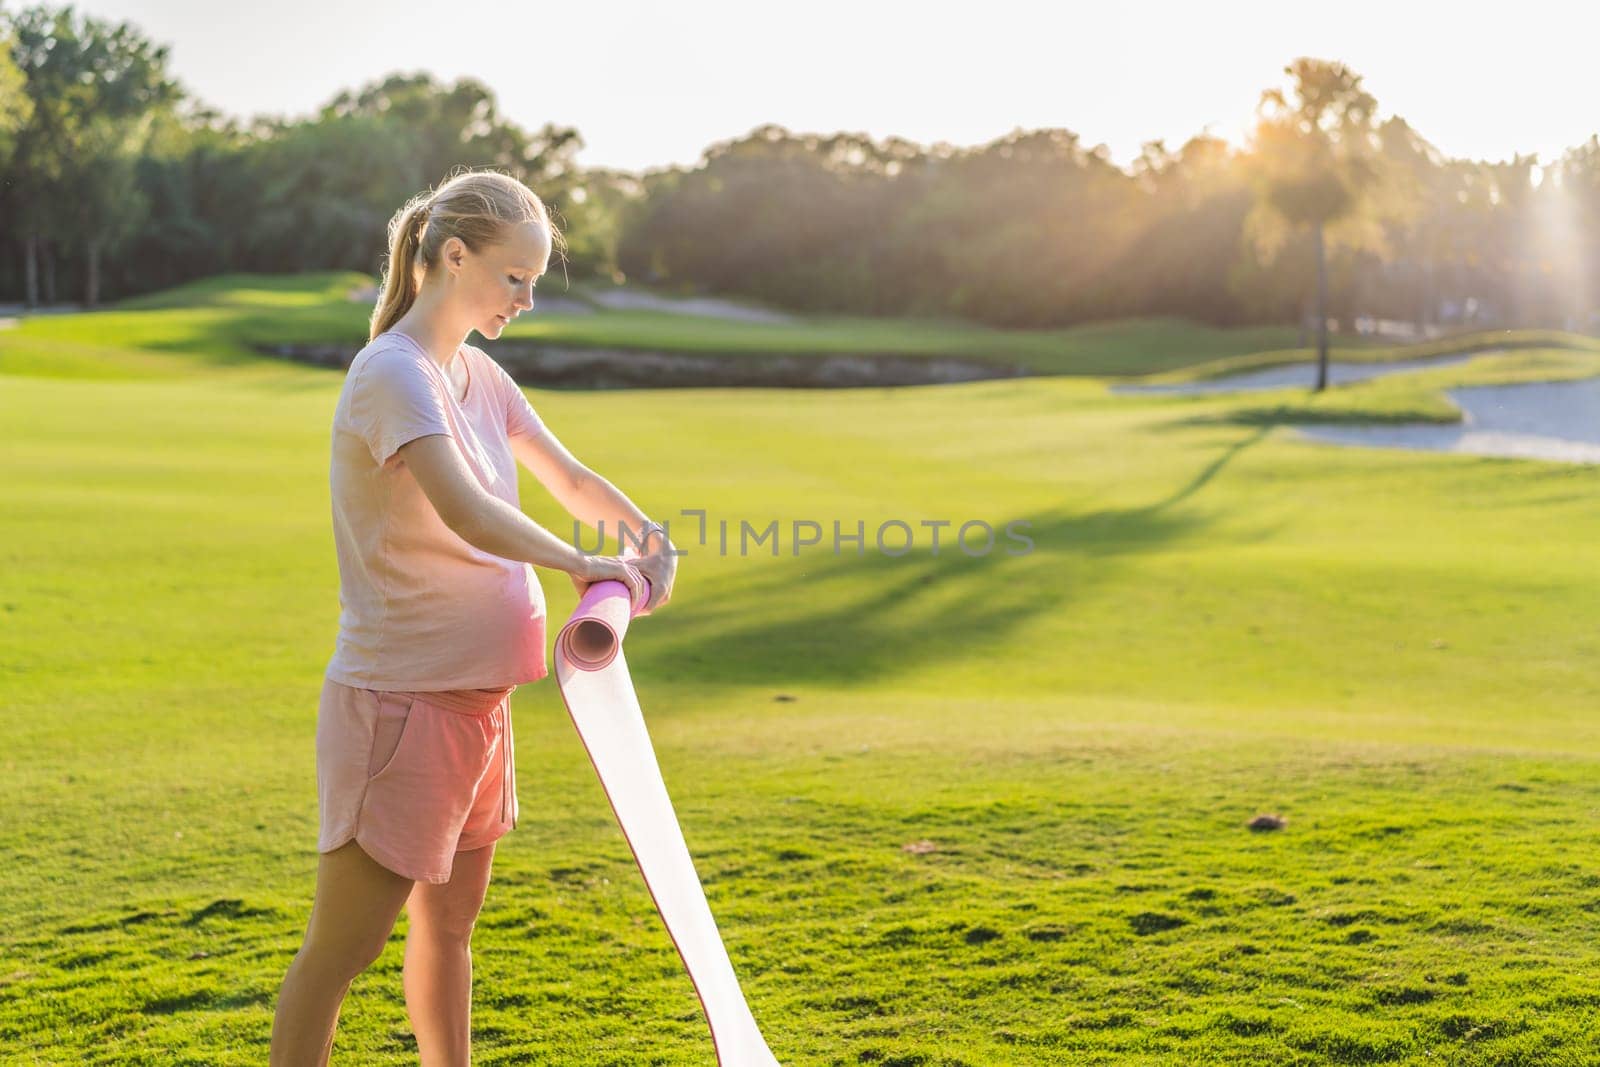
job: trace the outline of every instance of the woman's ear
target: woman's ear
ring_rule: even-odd
[[[441,249],[441,261],[454,278],[463,268],[466,249],[464,242],[458,237],[452,236],[445,241]]]

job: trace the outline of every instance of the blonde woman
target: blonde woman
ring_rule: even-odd
[[[496,841],[515,825],[517,812],[509,697],[516,686],[547,676],[545,602],[533,565],[566,571],[579,591],[604,578],[624,581],[647,612],[668,602],[677,560],[664,529],[560,444],[504,369],[465,339],[472,330],[492,340],[534,302],[534,286],[560,237],[540,199],[519,180],[492,171],[464,171],[403,207],[389,226],[389,259],[368,342],[349,367],[333,418],[330,479],[341,610],[336,648],[327,668],[318,711],[316,753],[320,819],[315,897],[304,942],[287,971],[276,1007],[269,1062],[286,1067],[327,1064],[340,1008],[350,984],[382,951],[403,906],[410,916],[403,968],[404,999],[424,1067],[469,1063],[472,933],[488,885]],[[592,528],[643,535],[643,556],[588,556],[523,515],[518,501],[518,461],[576,518]]]

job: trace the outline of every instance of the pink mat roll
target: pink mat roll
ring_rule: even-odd
[[[618,580],[604,580],[589,586],[555,641],[555,676],[564,704],[595,769],[656,906],[684,964],[707,1018],[719,1067],[779,1067],[748,1007],[710,910],[663,781],[621,648],[629,624],[644,605],[630,606],[628,585]]]

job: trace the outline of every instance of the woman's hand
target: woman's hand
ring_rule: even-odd
[[[580,598],[594,582],[612,579],[624,582],[630,590],[630,604],[638,604],[644,599],[646,591],[644,583],[645,571],[633,560],[626,560],[617,556],[593,556],[585,555],[579,569],[569,573]],[[645,557],[641,557],[638,562],[642,562]]]
[[[651,597],[642,614],[648,614],[668,601],[671,595],[677,564],[677,556],[672,553],[670,544],[650,555],[632,557],[631,561],[650,582]]]

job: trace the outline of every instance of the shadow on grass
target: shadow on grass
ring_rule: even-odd
[[[1414,425],[1419,423],[1450,425],[1461,421],[1458,413],[1452,418],[1441,412],[1432,412],[1414,408],[1388,410],[1355,408],[1344,409],[1315,407],[1309,404],[1282,403],[1233,409],[1228,411],[1179,419],[1163,424],[1161,430],[1178,430],[1222,426],[1257,427],[1268,429],[1280,426],[1309,425],[1362,426]]]
[[[875,680],[913,674],[928,665],[983,655],[985,649],[1029,640],[1028,628],[1041,616],[1059,611],[1065,600],[1115,576],[1113,567],[1080,565],[1087,559],[1103,561],[1158,550],[1205,531],[1211,522],[1202,514],[1174,510],[1206,488],[1229,463],[1265,437],[1267,428],[1259,428],[1225,448],[1194,475],[1160,499],[1144,506],[1076,513],[1063,510],[1027,517],[1031,551],[1005,539],[999,522],[994,550],[977,557],[943,544],[937,557],[925,547],[899,557],[843,556],[819,552],[785,559],[739,589],[738,603],[766,605],[761,615],[689,598],[673,609],[673,627],[636,643],[629,655],[656,676],[678,680],[748,685]]]

